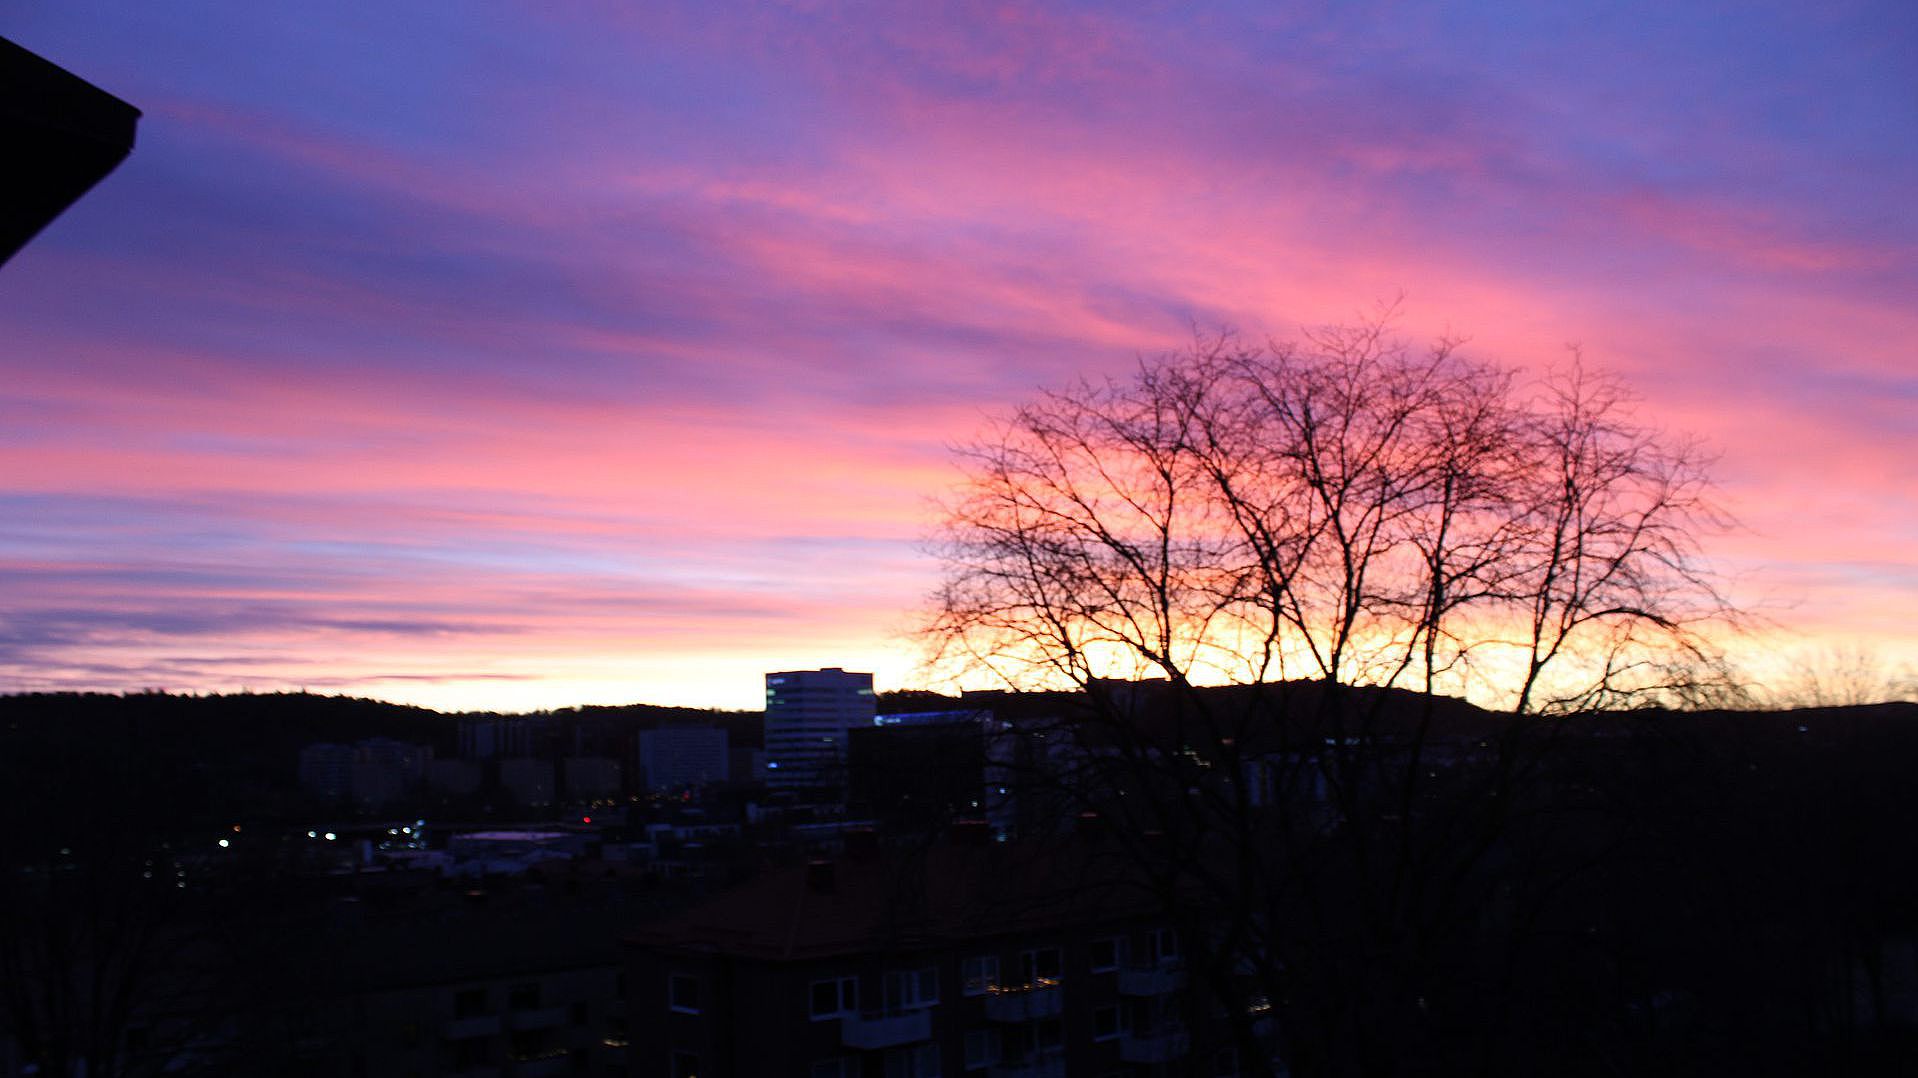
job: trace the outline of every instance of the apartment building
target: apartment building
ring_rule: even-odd
[[[776,870],[685,914],[629,937],[628,1002],[634,1038],[630,1056],[634,1078],[729,1078],[752,1075],[796,1075],[805,1078],[932,1078],[969,1075],[1028,1078],[1070,1075],[1237,1074],[1237,1061],[1218,1010],[1189,985],[1178,933],[1108,849],[1073,837],[1043,844],[994,843],[985,829],[961,826],[955,840],[911,855],[855,842],[846,857]]]

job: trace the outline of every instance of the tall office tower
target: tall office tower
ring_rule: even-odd
[[[873,726],[875,713],[873,675],[828,668],[822,670],[781,672],[766,675],[765,734],[767,781],[773,788],[794,791],[844,789],[847,733],[853,728]]]

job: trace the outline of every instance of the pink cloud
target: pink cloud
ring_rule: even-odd
[[[700,677],[752,684],[754,668],[865,661],[906,677],[908,649],[893,636],[936,572],[914,549],[952,475],[945,448],[1038,386],[1115,370],[1223,321],[1255,334],[1344,319],[1404,289],[1406,333],[1464,332],[1475,352],[1541,371],[1572,341],[1646,390],[1648,417],[1719,445],[1728,501],[1750,529],[1720,540],[1728,560],[1805,594],[1807,623],[1892,625],[1912,582],[1911,309],[1899,286],[1918,277],[1908,235],[1859,225],[1901,204],[1815,205],[1745,176],[1795,169],[1808,187],[1828,174],[1787,140],[1750,127],[1690,142],[1692,118],[1650,131],[1639,112],[1578,112],[1636,87],[1509,76],[1518,50],[1431,54],[1450,24],[1423,16],[1375,33],[1337,8],[1193,13],[966,4],[903,11],[805,4],[726,14],[658,4],[579,17],[544,9],[429,68],[444,81],[387,94],[399,120],[297,107],[244,85],[152,94],[143,150],[84,209],[121,224],[91,240],[37,245],[31,279],[0,277],[0,319],[7,331],[0,495],[26,506],[0,535],[10,579],[34,579],[20,612],[51,626],[80,606],[129,621],[36,653],[38,663],[206,678],[311,677],[388,694],[417,680],[442,701],[488,694],[566,704],[572,691],[701,698]],[[466,109],[446,109],[459,79],[475,79]]]

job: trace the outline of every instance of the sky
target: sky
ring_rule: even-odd
[[[313,689],[468,710],[629,702],[757,707],[765,671],[832,665],[875,672],[881,690],[920,683],[914,625],[939,572],[925,542],[958,475],[950,450],[1041,387],[1124,370],[1213,326],[1278,337],[1350,318],[1398,295],[1406,335],[1465,334],[1472,355],[1542,372],[1572,345],[1637,389],[1648,420],[1714,447],[1721,495],[1738,526],[1707,544],[1734,597],[1764,618],[1737,646],[1761,658],[1864,645],[1894,664],[1918,654],[1918,4],[1886,3],[674,3],[618,4],[15,0],[0,9],[0,32],[144,110],[133,155],[0,271],[0,691]]]

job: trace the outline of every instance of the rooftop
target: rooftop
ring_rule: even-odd
[[[772,870],[683,914],[656,923],[628,937],[631,943],[660,950],[710,952],[771,961],[790,961],[887,950],[913,950],[1084,923],[1108,922],[1148,915],[1158,904],[1117,851],[1097,842],[1070,837],[1051,841],[1006,844],[983,840],[947,843],[915,851],[871,852]]]

